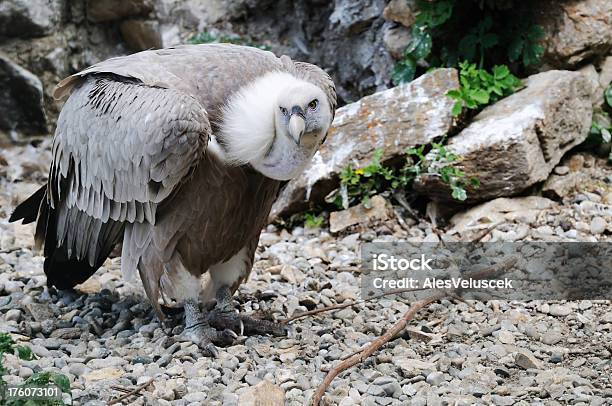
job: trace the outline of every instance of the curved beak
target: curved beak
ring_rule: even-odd
[[[299,107],[294,107],[292,110],[288,125],[289,134],[296,145],[300,145],[302,136],[305,130],[305,124],[304,115],[302,111]]]

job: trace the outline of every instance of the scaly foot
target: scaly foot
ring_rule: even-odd
[[[218,350],[214,345],[227,346],[232,344],[238,336],[235,332],[229,329],[222,329],[219,331],[210,325],[201,312],[197,300],[189,299],[185,301],[184,309],[185,311],[185,329],[179,338],[193,342],[201,348],[205,355],[216,357],[218,356]]]
[[[262,335],[287,336],[287,330],[284,325],[267,320],[259,319],[251,316],[240,314],[232,305],[232,298],[229,289],[226,287],[220,289],[217,293],[217,303],[215,307],[207,313],[206,318],[207,323],[219,330],[223,331],[228,329],[240,335]]]

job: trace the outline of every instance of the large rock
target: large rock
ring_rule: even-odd
[[[377,19],[383,12],[384,3],[379,1],[349,0],[335,0],[335,8],[329,18],[332,25],[337,25],[340,32],[351,34],[362,31],[371,25],[373,21]]]
[[[410,27],[415,22],[416,16],[415,17],[416,1],[414,0],[391,0],[385,8],[383,12],[383,17],[387,20],[397,22],[401,24],[406,27]]]
[[[34,37],[43,36],[51,32],[54,26],[59,21],[60,9],[58,2],[54,0],[2,0],[0,3],[0,37],[4,36],[11,37]]]
[[[367,208],[362,204],[357,205],[344,210],[330,213],[330,231],[333,233],[343,231],[354,225],[359,224],[365,227],[372,225],[377,222],[381,222],[390,218],[392,214],[392,210],[389,203],[381,196],[377,195],[371,198],[370,204]]]
[[[460,133],[449,140],[447,149],[463,158],[456,164],[466,173],[466,177],[476,177],[480,182],[480,189],[468,191],[468,201],[474,202],[518,194],[534,184],[545,180],[567,151],[584,141],[589,131],[592,113],[591,96],[587,77],[579,72],[559,71],[549,71],[531,76],[525,82],[526,88],[488,107],[475,117],[472,123]],[[448,188],[436,175],[424,174],[415,183],[416,190],[437,200],[451,200]]]
[[[153,4],[151,0],[95,0],[87,2],[87,16],[90,21],[97,22],[102,22],[119,20],[131,16],[145,15],[153,10]]]
[[[31,134],[40,134],[46,132],[46,117],[43,106],[43,86],[37,76],[10,60],[7,56],[0,53],[0,129],[10,132],[15,131]]]
[[[365,97],[358,101],[338,109],[327,139],[313,158],[313,163],[301,176],[288,183],[273,207],[271,217],[287,215],[303,209],[310,203],[321,203],[326,195],[338,186],[338,174],[349,164],[359,168],[369,164],[375,149],[383,149],[383,162],[403,155],[406,148],[431,142],[434,138],[442,136],[453,128],[454,121],[450,111],[454,101],[446,96],[446,91],[459,87],[456,69],[438,69],[421,77],[410,83]]]
[[[410,30],[400,25],[401,26],[392,27],[385,30],[383,40],[386,48],[392,56],[396,59],[401,59],[403,55],[406,48],[410,42],[412,37]]]
[[[608,87],[612,82],[612,56],[608,56],[601,65],[600,69],[600,74],[599,78],[600,84],[604,89]]]
[[[159,23],[154,20],[126,20],[121,22],[120,27],[120,31],[123,38],[132,51],[140,51],[150,49],[157,49],[162,47],[162,37],[160,31]]]
[[[605,55],[612,47],[612,2],[608,0],[585,0],[581,1],[571,0],[558,1],[554,0],[540,3],[539,9],[541,15],[537,22],[544,27],[545,35],[545,61],[557,68],[573,67],[583,61],[596,55]]]

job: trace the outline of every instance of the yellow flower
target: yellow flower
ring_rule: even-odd
[[[365,169],[360,169],[362,168],[355,170],[355,173],[358,175],[363,175],[365,171],[363,170]]]

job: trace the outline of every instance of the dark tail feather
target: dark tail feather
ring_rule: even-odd
[[[44,271],[47,277],[47,286],[54,286],[59,289],[71,289],[76,285],[85,282],[102,264],[95,264],[95,266],[90,266],[87,260],[78,260],[74,258],[69,259],[65,247],[61,246],[54,248],[50,256],[45,258],[44,265]]]
[[[57,213],[54,209],[47,207],[49,214],[46,221],[45,240],[45,252],[44,271],[47,277],[47,286],[54,286],[59,289],[71,289],[76,285],[84,282],[96,272],[102,265],[114,247],[122,239],[124,226],[123,224],[112,221],[103,224],[100,231],[106,238],[100,243],[98,254],[95,259],[93,265],[90,264],[87,255],[80,259],[76,258],[74,251],[69,257],[67,247],[60,243],[58,247],[57,232]],[[40,219],[39,224],[43,221]]]
[[[28,224],[33,222],[37,219],[40,207],[42,201],[45,196],[47,185],[44,185],[40,188],[23,202],[19,204],[9,218],[9,222],[14,222],[23,219],[23,224]]]

